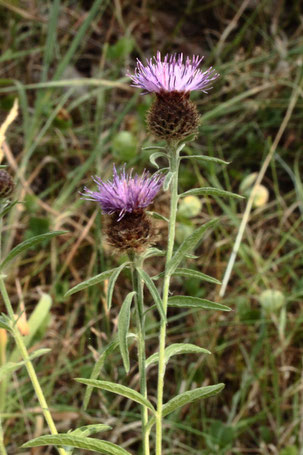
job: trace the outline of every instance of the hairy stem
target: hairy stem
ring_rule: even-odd
[[[14,323],[15,321],[13,309],[8,295],[4,281],[3,276],[0,276],[0,291],[2,295],[7,312],[11,320],[12,324],[12,333],[15,339],[16,344],[19,351],[20,355],[25,363],[26,368],[30,378],[38,400],[42,409],[43,414],[48,425],[50,431],[52,435],[58,434],[57,430],[50,412],[42,390],[40,385],[38,379],[22,337],[17,327]],[[66,455],[66,451],[62,448],[58,448],[59,455]]]
[[[140,393],[147,399],[147,389],[146,368],[145,361],[146,363],[145,344],[145,322],[144,311],[143,288],[142,280],[138,273],[136,266],[142,266],[142,261],[140,257],[130,254],[129,256],[132,262],[132,268],[131,266],[133,289],[137,293],[135,297],[136,309],[136,316],[138,351],[139,379],[140,377]],[[143,455],[150,455],[149,438],[149,434],[146,429],[148,421],[148,409],[143,405],[141,408],[142,432]]]
[[[156,455],[162,455],[162,419],[163,397],[164,380],[165,370],[165,363],[164,359],[166,338],[166,322],[161,318],[160,328],[159,343],[158,379],[157,394],[157,405],[156,428]],[[166,266],[172,257],[175,238],[175,233],[176,219],[178,200],[178,180],[179,154],[177,148],[175,147],[170,149],[170,171],[174,174],[171,183],[171,191],[170,214],[168,232],[168,242],[166,258]],[[171,275],[165,271],[162,301],[164,312],[167,313],[167,309],[170,281]]]

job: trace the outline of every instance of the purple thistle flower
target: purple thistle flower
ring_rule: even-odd
[[[200,90],[207,94],[206,88],[209,88],[209,84],[219,76],[212,67],[203,72],[198,68],[204,57],[193,56],[191,60],[188,56],[183,63],[183,53],[180,54],[166,55],[161,62],[161,54],[158,50],[157,55],[150,59],[146,59],[147,64],[145,67],[138,58],[134,76],[129,73],[125,74],[132,79],[132,86],[142,88],[146,91],[143,94],[150,92],[160,93],[163,92],[181,92],[186,93],[195,90]]]
[[[83,195],[85,199],[98,202],[103,213],[110,214],[119,213],[119,222],[127,212],[131,213],[145,208],[152,203],[160,189],[164,178],[158,174],[151,175],[145,170],[141,176],[136,175],[132,177],[132,169],[128,175],[125,170],[125,164],[119,175],[114,164],[113,171],[113,179],[105,182],[97,176],[92,178],[98,187],[98,191],[92,191],[85,187]]]

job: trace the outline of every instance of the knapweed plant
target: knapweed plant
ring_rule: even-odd
[[[181,162],[185,159],[213,162],[221,165],[227,162],[208,156],[182,154],[183,149],[198,134],[199,118],[197,107],[190,99],[190,92],[196,90],[206,93],[212,82],[219,76],[212,67],[204,71],[199,68],[203,59],[197,56],[184,59],[183,55],[166,55],[163,60],[159,51],[157,56],[143,64],[139,60],[134,74],[129,74],[133,86],[154,94],[155,98],[147,116],[148,132],[165,144],[148,148],[157,150],[150,156],[150,162],[158,168],[156,161],[159,157],[167,161],[167,166],[152,175],[145,171],[140,176],[134,170],[116,169],[114,162],[112,179],[93,178],[97,188],[85,188],[82,197],[98,204],[105,218],[104,228],[107,241],[116,253],[127,253],[127,260],[116,268],[105,271],[79,284],[68,291],[66,297],[108,279],[106,298],[110,310],[115,284],[120,273],[126,268],[130,269],[133,289],[125,297],[118,316],[118,335],[104,351],[94,367],[90,379],[77,377],[77,381],[87,386],[84,397],[84,407],[87,408],[93,388],[105,390],[132,400],[141,407],[142,433],[140,448],[136,448],[136,453],[161,455],[163,448],[163,425],[165,417],[182,406],[218,394],[225,384],[215,384],[186,391],[174,397],[164,397],[164,383],[166,366],[172,356],[191,354],[202,355],[211,353],[203,347],[184,343],[180,335],[180,342],[167,345],[167,316],[168,308],[230,311],[227,306],[197,297],[173,294],[171,283],[174,276],[192,277],[217,284],[218,280],[195,270],[182,266],[188,256],[193,258],[193,252],[207,230],[217,223],[218,219],[211,219],[197,229],[175,249],[175,234],[178,203],[182,198],[192,195],[199,196],[238,197],[231,193],[214,188],[194,188],[179,195],[178,175]],[[117,455],[131,455],[129,451],[111,442],[89,437],[94,433],[110,429],[100,421],[100,424],[82,427],[65,434],[58,434],[53,430],[51,435],[38,437],[23,446],[55,445],[61,453],[71,454],[76,447],[104,454]],[[138,387],[131,388],[117,383],[97,379],[105,358],[118,346],[126,374],[130,373],[129,342],[137,344],[139,380]],[[159,342],[157,351],[146,359],[146,311],[153,311],[159,323]],[[148,210],[162,188],[170,193],[170,209],[168,218]],[[166,251],[155,248],[157,237],[155,233],[158,218],[168,223],[168,233]],[[157,396],[152,396],[148,389],[147,375],[151,364],[158,366]],[[158,256],[163,262],[160,273],[155,277],[148,274],[148,258]],[[147,308],[144,301],[144,286],[155,303]]]

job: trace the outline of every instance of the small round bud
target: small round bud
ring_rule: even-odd
[[[179,206],[178,213],[179,214],[187,218],[191,218],[196,216],[200,214],[202,209],[202,203],[200,199],[198,197],[189,195],[183,198]]]
[[[263,291],[259,298],[261,306],[263,307],[264,311],[268,314],[277,312],[284,304],[285,306],[285,297],[281,291],[277,290],[274,290],[268,289],[264,291]]]
[[[12,178],[8,172],[3,169],[0,169],[0,198],[4,198],[7,197],[13,192],[14,188],[14,182]]]
[[[126,213],[122,219],[118,220],[119,216],[116,214],[111,215],[107,223],[106,230],[107,240],[110,245],[120,251],[134,250],[138,252],[144,251],[152,242],[153,228],[150,219],[143,210],[130,213]]]
[[[169,141],[179,141],[196,132],[199,124],[199,114],[196,106],[189,98],[189,93],[173,91],[171,92],[162,92],[156,93],[156,98],[151,107],[147,115],[147,124],[150,131],[155,137]]]

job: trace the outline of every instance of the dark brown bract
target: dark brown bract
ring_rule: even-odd
[[[180,92],[174,91],[176,92],[161,92],[156,94],[156,98],[151,107],[147,115],[147,124],[150,131],[155,137],[169,141],[176,141],[184,139],[187,136],[196,132],[199,124],[199,114],[196,106],[189,98],[189,93]]]
[[[136,211],[138,212],[126,213],[125,216],[118,222],[118,215],[114,214],[109,217],[107,222],[105,231],[107,236],[108,243],[113,247],[121,251],[133,250],[137,252],[142,252],[152,243],[153,229],[151,221],[144,211]]]

